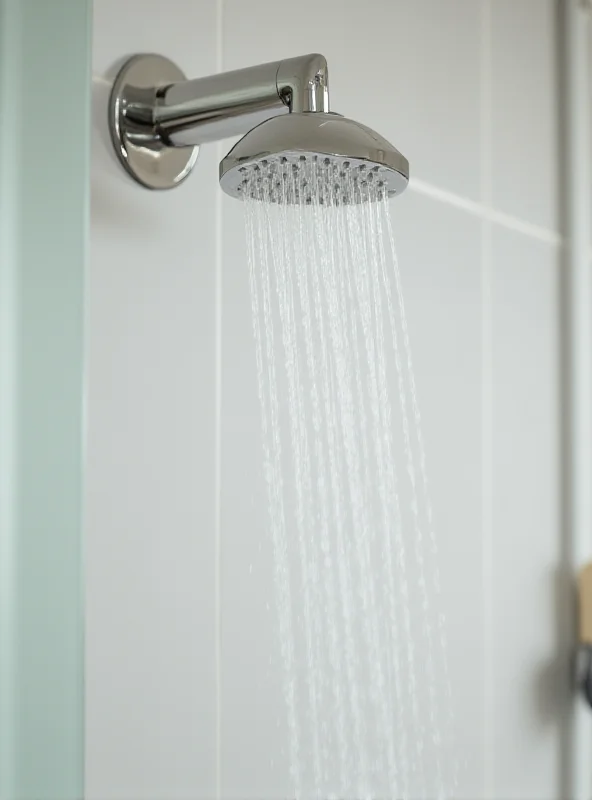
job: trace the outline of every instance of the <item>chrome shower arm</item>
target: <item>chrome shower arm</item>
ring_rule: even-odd
[[[174,146],[193,146],[243,134],[267,119],[288,112],[329,112],[328,71],[325,58],[317,53],[307,55],[196,79],[176,82],[157,92],[152,112],[154,129],[167,144]]]

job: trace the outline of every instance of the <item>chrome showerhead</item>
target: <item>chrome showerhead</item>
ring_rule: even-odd
[[[167,189],[181,184],[194,168],[201,144],[240,134],[245,134],[220,163],[220,185],[232,197],[255,196],[267,201],[341,203],[351,204],[402,193],[409,181],[409,162],[389,142],[368,127],[329,111],[328,66],[323,56],[316,53],[188,81],[173,62],[156,54],[137,54],[123,65],[113,85],[109,108],[111,136],[120,162],[136,181],[151,189]]]
[[[260,124],[245,135],[220,163],[220,185],[228,195],[242,199],[249,196],[274,202],[302,203],[351,204],[401,193],[408,184],[409,166],[406,158],[385,139],[368,127],[334,113],[302,112],[273,117]]]

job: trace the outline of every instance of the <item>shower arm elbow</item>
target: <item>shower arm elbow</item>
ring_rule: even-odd
[[[205,143],[244,134],[260,123],[272,117],[291,112],[329,112],[328,68],[326,60],[320,53],[301,56],[193,80],[180,81],[155,90],[153,105],[147,109],[145,102],[128,108],[128,117],[140,123],[149,117],[153,133],[169,147],[192,147]]]
[[[321,54],[311,54],[305,56],[289,59],[279,62],[276,80],[278,92],[286,100],[291,112],[321,112],[328,113],[330,109],[329,102],[328,68],[326,59]]]

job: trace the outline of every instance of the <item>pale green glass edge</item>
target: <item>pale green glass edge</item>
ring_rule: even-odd
[[[84,793],[84,665],[82,519],[84,336],[84,308],[89,214],[91,0],[0,0],[0,295],[0,800],[80,800]]]

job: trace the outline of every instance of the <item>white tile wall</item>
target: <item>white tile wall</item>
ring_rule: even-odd
[[[289,3],[285,0],[95,0],[94,65],[99,80],[121,56],[140,50],[162,51],[195,76],[316,49],[329,57],[333,108],[377,128],[407,154],[419,183],[393,205],[437,524],[462,768],[459,798],[562,800],[559,728],[566,646],[562,638],[562,546],[559,521],[558,264],[556,195],[555,30],[551,0],[357,0]],[[87,795],[92,800],[147,800],[286,796],[285,739],[269,550],[263,537],[266,505],[259,468],[259,426],[241,207],[221,196],[216,184],[217,146],[204,147],[196,172],[181,189],[158,195],[135,187],[114,167],[98,134],[93,145],[92,266],[90,280],[87,505]]]
[[[559,213],[558,180],[558,144],[559,106],[556,86],[559,79],[556,46],[557,31],[556,27],[557,5],[553,0],[494,0],[491,4],[492,38],[491,82],[492,92],[492,121],[491,136],[493,159],[492,191],[494,205],[502,211],[547,228],[557,228]]]
[[[498,229],[493,242],[492,320],[493,324],[493,634],[494,653],[504,652],[493,664],[494,690],[493,738],[494,796],[548,799],[561,796],[559,760],[561,710],[568,688],[566,654],[569,619],[565,614],[565,583],[557,486],[560,480],[559,404],[560,380],[558,336],[558,252],[515,233]]]
[[[479,267],[481,230],[479,221],[447,205],[411,193],[392,209],[400,261],[426,449],[442,580],[444,612],[447,618],[448,644],[459,754],[466,756],[461,779],[463,797],[481,797],[485,754],[481,732],[486,722],[483,690],[484,654],[482,643],[483,618],[481,565],[483,554],[482,536],[481,345],[482,287]]]
[[[222,317],[221,495],[221,706],[220,733],[221,763],[220,786],[223,797],[286,797],[286,778],[284,708],[281,658],[277,645],[272,553],[267,535],[267,493],[261,472],[260,445],[260,416],[252,337],[250,294],[243,244],[242,207],[226,197],[223,209],[225,231],[230,224],[237,236],[225,236],[223,248]]]
[[[91,261],[88,338],[89,361],[86,490],[86,705],[87,797],[91,800],[184,800],[215,795],[216,668],[215,655],[215,371],[215,211],[212,203],[216,164],[211,156],[200,163],[200,178],[168,193],[150,193],[129,181],[111,165],[111,154],[97,133],[93,139]],[[102,0],[95,3],[93,71],[97,87],[116,61],[136,51],[158,51],[178,60],[190,74],[206,74],[216,69],[215,4],[178,3],[175,15],[167,5],[149,0],[119,2]]]

